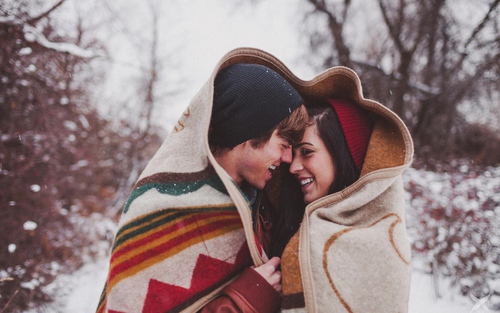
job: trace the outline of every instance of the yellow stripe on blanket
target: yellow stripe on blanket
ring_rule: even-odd
[[[157,227],[134,227],[136,234],[128,233],[129,237],[122,235],[115,246],[111,259],[111,264],[108,285],[108,291],[120,281],[137,273],[155,264],[163,261],[196,244],[225,234],[243,227],[237,211],[233,207],[206,211],[208,209],[198,210],[171,210],[162,217],[166,217],[165,224],[161,224]],[[163,221],[159,217],[149,220]]]
[[[164,243],[168,238],[181,236],[183,234],[199,227],[215,222],[225,220],[234,220],[236,216],[232,215],[226,216],[217,216],[199,221],[191,217],[183,218],[179,218],[158,228],[159,229],[152,230],[139,236],[135,237],[126,244],[128,245],[122,245],[115,251],[113,256],[118,255],[117,259],[112,258],[112,264],[117,264],[132,258],[135,256],[155,248]],[[156,236],[155,240],[148,241],[146,240],[156,234],[160,234],[170,228],[173,224],[182,225],[182,228],[175,231],[166,233],[161,236]],[[136,244],[143,241],[147,241],[145,244]],[[137,245],[132,249],[129,247],[133,245]],[[126,249],[127,251],[121,252]]]

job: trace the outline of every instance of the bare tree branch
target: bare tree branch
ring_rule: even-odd
[[[53,6],[49,9],[43,13],[35,17],[31,18],[27,21],[28,24],[33,25],[37,22],[50,14],[54,11],[66,1],[67,0],[61,0],[58,2]]]
[[[342,19],[344,22],[347,18],[347,13],[351,3],[351,0],[345,0],[344,3],[344,7],[342,13]]]
[[[492,2],[488,11],[481,22],[478,24],[467,41],[466,42],[464,46],[465,50],[471,42],[475,39],[477,35],[486,25],[488,21],[492,18],[492,14],[495,9],[497,8],[500,3],[500,0],[494,0],[496,1]]]
[[[388,15],[388,10],[384,3],[383,4],[383,0],[379,0],[378,2],[380,7],[383,18],[389,30],[389,33],[399,51],[402,51],[404,47],[403,46],[402,42],[400,40],[400,28],[395,27],[392,23]],[[400,6],[400,11],[402,7],[403,6]],[[400,14],[401,16],[401,11]]]
[[[145,103],[144,102],[145,107],[142,109],[141,118],[142,122],[144,123],[143,136],[147,136],[151,123],[152,113],[155,103],[155,89],[158,79],[159,66],[158,49],[159,31],[158,33],[159,23],[159,13],[157,7],[157,3],[154,2],[154,0],[149,0],[149,8],[151,13],[152,19],[152,40],[150,50],[150,62],[149,75],[147,78],[145,89],[146,94],[144,99]]]
[[[330,32],[334,40],[334,44],[337,51],[340,65],[352,68],[352,64],[350,56],[350,50],[347,46],[344,39],[343,34],[343,21],[338,21],[334,14],[327,8],[325,2],[322,0],[308,0],[314,7],[317,11],[322,13],[326,15],[328,19],[328,24]],[[347,11],[347,7],[350,3],[350,1],[345,1],[346,6],[343,11],[342,15],[346,17]]]

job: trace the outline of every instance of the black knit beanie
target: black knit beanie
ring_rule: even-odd
[[[277,125],[303,103],[303,99],[299,94],[284,78],[274,71],[262,65],[250,64],[234,64],[220,71],[216,77],[214,85],[214,95],[211,122],[211,143],[224,147],[233,147],[250,139],[257,138]]]

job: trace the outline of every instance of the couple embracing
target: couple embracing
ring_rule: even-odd
[[[397,116],[379,103],[363,98],[360,80],[352,70],[342,67],[331,68],[310,81],[299,80],[273,55],[255,49],[244,48],[231,51],[219,61],[210,79],[193,99],[174,129],[144,170],[125,204],[111,255],[109,272],[97,312],[407,312],[410,283],[410,249],[406,232],[401,172],[411,164],[413,146],[408,130]]]

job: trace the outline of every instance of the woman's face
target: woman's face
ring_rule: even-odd
[[[293,160],[290,166],[290,171],[298,180],[301,185],[302,191],[304,195],[304,202],[308,204],[328,194],[330,186],[332,185],[335,177],[335,165],[332,157],[318,134],[316,123],[311,126],[306,128],[303,138],[301,142],[293,146]]]

